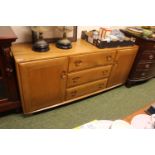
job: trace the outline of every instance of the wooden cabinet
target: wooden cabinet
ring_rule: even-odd
[[[20,63],[18,67],[19,67],[19,74],[21,83],[20,83],[22,91],[23,101],[24,112],[32,112],[39,109],[51,106],[55,104],[63,102],[65,97],[65,91],[67,76],[67,72],[68,62],[66,57],[62,58],[58,58],[32,62]]]
[[[136,47],[135,49],[127,49],[117,50],[117,52],[114,64],[113,65],[113,66],[110,77],[108,81],[108,87],[109,87],[125,83],[127,79],[129,73],[134,61],[137,51]]]
[[[127,36],[135,38],[135,44],[139,46],[139,49],[136,57],[134,63],[127,80],[126,85],[127,87],[131,87],[133,85],[140,83],[145,82],[150,79],[154,77],[155,77],[155,39],[148,38],[144,38],[131,33],[127,31],[123,30],[123,31]]]
[[[25,114],[32,113],[45,109],[69,103],[73,101],[87,97],[109,89],[116,86],[124,83],[130,70],[132,64],[138,48],[137,46],[122,47],[118,48],[104,49],[100,49],[82,40],[73,43],[73,48],[68,50],[57,49],[54,45],[50,45],[50,51],[42,53],[35,52],[30,48],[32,48],[31,44],[18,44],[13,46],[13,54],[16,62],[16,66],[20,91],[22,102],[23,109]],[[107,88],[107,83],[110,85]],[[117,67],[115,66],[117,61]]]
[[[11,46],[12,42],[13,42],[17,39],[16,36],[10,27],[2,27],[4,26],[0,27],[0,113],[2,112],[6,112],[12,110],[18,110],[20,106],[20,101],[18,93],[17,82],[15,68],[14,64],[14,60],[12,56]]]

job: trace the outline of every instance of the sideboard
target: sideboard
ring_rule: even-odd
[[[138,50],[138,46],[134,45],[134,46],[123,47],[111,48],[100,49],[90,44],[83,40],[79,40],[73,43],[72,42],[73,48],[68,50],[64,50],[56,48],[54,44],[50,44],[50,50],[47,52],[40,53],[32,51],[32,45],[27,43],[15,44],[12,48],[13,53],[15,60],[18,80],[23,110],[25,114],[28,114],[40,111],[46,109],[69,103],[74,101],[80,99],[105,91],[125,83],[133,63]]]

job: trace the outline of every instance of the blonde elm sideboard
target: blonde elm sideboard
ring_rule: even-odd
[[[122,47],[100,49],[90,44],[83,40],[79,40],[73,43],[73,48],[68,50],[64,50],[56,48],[54,44],[50,44],[50,51],[41,53],[36,52],[32,51],[32,45],[27,43],[17,44],[13,45],[12,49],[13,55],[15,59],[17,75],[21,98],[22,105],[24,113],[27,114],[37,112],[46,109],[69,103],[95,94],[100,93],[125,83],[137,53],[138,45]]]

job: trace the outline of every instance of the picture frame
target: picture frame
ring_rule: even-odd
[[[57,42],[61,37],[62,39],[62,35],[59,31],[59,35],[57,31],[57,33],[54,33],[58,30],[56,30],[56,26],[51,26],[49,31],[43,33],[43,36],[44,40],[45,40],[49,43],[53,43]],[[72,32],[70,32],[70,35],[66,37],[72,42],[78,41],[77,40],[77,26],[71,26],[69,27],[73,27],[72,30]],[[34,32],[32,29],[32,43],[34,43],[37,39],[38,41],[38,36],[39,36],[37,32]],[[52,32],[53,30],[53,34]]]

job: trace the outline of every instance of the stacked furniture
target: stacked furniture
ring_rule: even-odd
[[[42,53],[39,53],[32,51],[32,45],[26,43],[13,45],[12,49],[15,60],[19,86],[20,90],[21,99],[23,110],[25,114],[32,113],[53,107],[69,103],[73,101],[87,97],[110,89],[125,83],[135,58],[138,48],[136,45],[132,46],[100,49],[90,44],[83,40],[79,40],[73,43],[73,48],[68,50],[64,50],[56,48],[54,44],[50,45],[50,51]]]
[[[127,36],[135,38],[135,44],[139,46],[139,48],[137,56],[136,55],[135,61],[128,78],[126,85],[127,87],[131,87],[132,85],[147,81],[148,80],[154,77],[155,77],[155,39],[141,37],[124,30],[122,30]]]
[[[0,112],[5,112],[10,110],[17,109],[20,107],[19,100],[18,90],[17,87],[16,74],[14,64],[14,60],[12,56],[11,49],[11,43],[17,39],[15,34],[13,32],[10,27],[0,27]]]

